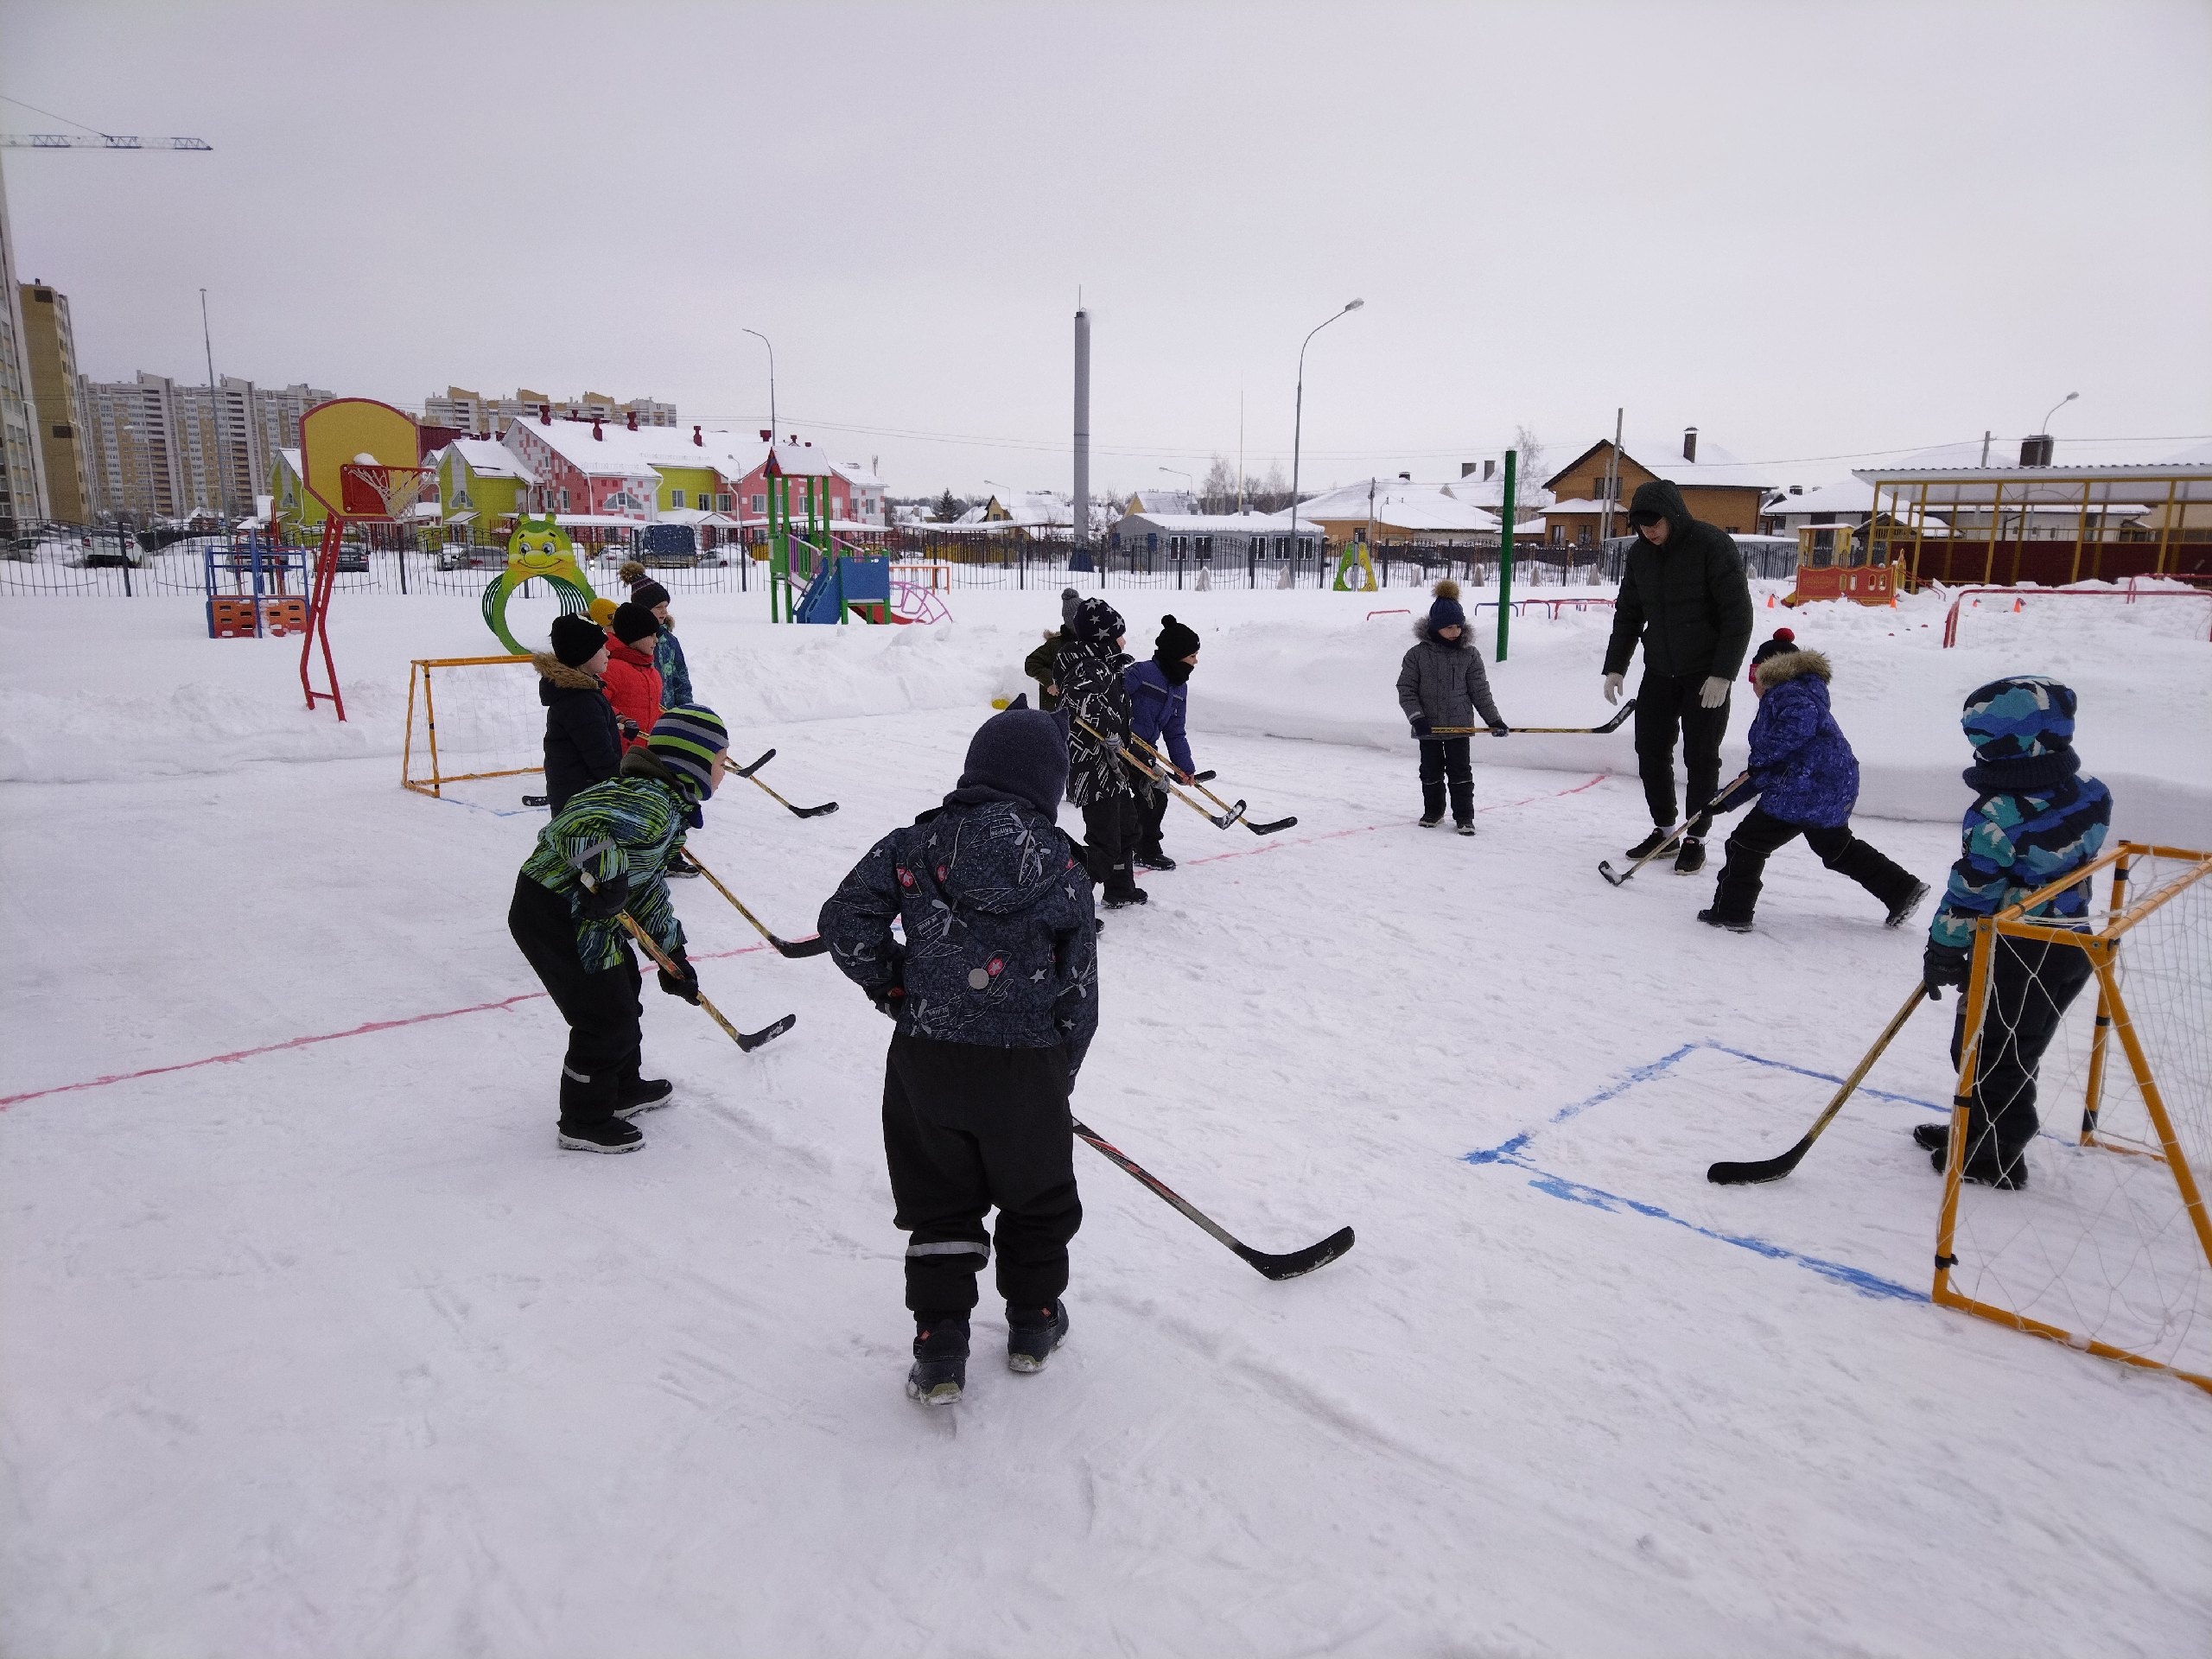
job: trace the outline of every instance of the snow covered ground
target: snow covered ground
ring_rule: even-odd
[[[908,1334],[875,1115],[885,1024],[824,961],[782,962],[701,883],[677,891],[709,993],[746,1027],[795,1010],[796,1030],[750,1058],[679,1002],[648,999],[648,1060],[682,1091],[635,1158],[560,1154],[550,1125],[560,1027],[503,929],[512,874],[539,823],[508,779],[427,799],[397,787],[407,659],[486,649],[467,601],[346,598],[334,628],[351,720],[300,710],[294,645],[207,640],[189,602],[19,601],[0,609],[8,1047],[0,1060],[0,1650],[12,1654],[2185,1653],[2212,1633],[2212,1403],[2196,1390],[1935,1309],[1925,1301],[1938,1186],[1904,1133],[1948,1098],[1945,1008],[1920,1016],[1800,1173],[1774,1187],[1710,1188],[1704,1164],[1789,1145],[1914,981],[1920,948],[1798,847],[1777,856],[1756,934],[1716,935],[1691,919],[1712,887],[1654,871],[1618,893],[1594,874],[1644,823],[1626,734],[1481,743],[1474,842],[1414,828],[1413,760],[1390,696],[1406,595],[1113,592],[1141,637],[1170,608],[1206,633],[1193,718],[1198,753],[1261,813],[1301,819],[1266,842],[1171,809],[1175,871],[1103,940],[1104,1026],[1077,1096],[1081,1115],[1261,1249],[1290,1249],[1351,1223],[1357,1249],[1309,1279],[1268,1284],[1088,1152],[1067,1348],[1034,1379],[996,1370],[987,1299],[967,1404],[926,1416],[899,1395]],[[958,593],[942,629],[768,629],[759,596],[687,600],[678,612],[696,683],[784,795],[842,808],[809,823],[732,784],[694,844],[771,925],[795,935],[861,850],[949,787],[968,735],[1056,608],[1053,595]],[[2212,602],[1974,612],[1948,652],[1936,599],[1761,615],[1835,657],[1838,711],[1866,767],[1865,835],[1932,881],[1955,850],[1961,694],[2004,671],[2059,672],[2082,691],[2082,750],[2120,798],[2122,831],[2202,844],[2212,832]],[[1595,722],[1605,615],[1521,620],[1495,683],[1510,720]],[[440,673],[447,762],[527,763],[538,725],[526,670]]]

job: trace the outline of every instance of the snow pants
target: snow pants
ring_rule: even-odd
[[[2040,1127],[2037,1107],[2038,1065],[2072,1002],[2094,975],[2088,953],[2075,948],[2000,935],[1992,940],[1995,957],[1968,1110],[1967,1156],[1970,1164],[1981,1160],[1984,1139],[1993,1140],[1998,1162],[2006,1166],[2014,1161]],[[1950,1054],[1955,1069],[1961,1061],[1968,997],[1963,988],[1958,994]]]
[[[1718,791],[1720,768],[1719,748],[1728,724],[1732,702],[1707,709],[1700,698],[1706,675],[1669,676],[1646,671],[1637,690],[1633,728],[1639,771],[1655,826],[1671,827],[1677,818],[1673,759],[1678,736],[1683,751],[1687,801],[1693,820],[1686,833],[1702,837],[1711,823],[1703,810]]]
[[[559,1090],[561,1123],[572,1128],[610,1122],[622,1085],[639,1076],[642,1032],[641,975],[626,944],[620,966],[588,970],[579,957],[577,935],[566,895],[555,893],[525,874],[518,874],[508,919],[512,935],[570,1028]]]
[[[1771,816],[1755,805],[1731,835],[1726,842],[1726,862],[1719,878],[1713,906],[1724,922],[1751,922],[1763,884],[1763,870],[1769,856],[1801,834],[1825,867],[1857,882],[1889,910],[1904,900],[1917,884],[1916,877],[1855,836],[1847,824],[1834,827],[1801,825]]]
[[[1153,857],[1164,854],[1162,836],[1166,815],[1171,799],[1165,787],[1145,791],[1139,800],[1140,822],[1136,852],[1139,856]]]
[[[1081,1208],[1073,1171],[1070,1072],[1064,1048],[1024,1049],[945,1042],[900,1033],[893,1036],[887,1060],[882,1124],[897,1225],[910,1234],[906,1260],[906,1306],[917,1314],[964,1313],[977,1304],[976,1281],[995,1242],[983,1224],[987,1212],[996,1206],[997,1287],[1008,1303],[1047,1306],[1064,1293],[1069,1280],[1068,1243],[1081,1225]]]
[[[1094,801],[1083,807],[1090,879],[1103,884],[1108,899],[1123,898],[1135,890],[1134,858],[1142,830],[1142,808],[1135,796],[1125,793]]]
[[[1470,738],[1464,736],[1423,739],[1419,743],[1419,769],[1425,818],[1441,818],[1446,807],[1447,782],[1452,815],[1456,823],[1471,823],[1473,817]]]

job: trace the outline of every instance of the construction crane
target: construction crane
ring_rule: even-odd
[[[188,137],[143,137],[126,135],[90,134],[0,134],[0,147],[44,149],[101,149],[113,150],[141,150],[150,149],[211,151],[213,147],[200,138]]]

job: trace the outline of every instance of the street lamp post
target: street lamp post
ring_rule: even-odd
[[[745,327],[741,331],[762,340],[768,352],[770,391],[771,395],[771,447],[780,442],[780,430],[776,410],[775,375],[772,344],[765,334],[755,329]]]
[[[1302,440],[1302,388],[1303,362],[1306,346],[1320,329],[1363,306],[1363,299],[1355,298],[1311,330],[1301,345],[1299,363],[1294,421],[1293,487],[1290,511],[1289,554],[1294,564],[1297,555],[1297,518],[1298,514],[1300,454]]]
[[[2079,391],[2070,391],[2051,407],[2039,429],[2046,434],[2052,419],[2058,409],[2079,397]]]

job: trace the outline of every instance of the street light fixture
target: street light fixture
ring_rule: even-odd
[[[2079,397],[2079,391],[2070,391],[2063,398],[2053,405],[2038,429],[2039,432],[2047,433],[2051,420],[2059,409]]]
[[[1302,437],[1302,388],[1303,362],[1306,346],[1321,328],[1363,306],[1363,298],[1355,298],[1311,330],[1302,343],[1300,353],[1294,421],[1293,489],[1290,507],[1289,554],[1294,562],[1297,556],[1297,534],[1300,454]]]
[[[1195,506],[1197,498],[1197,492],[1193,475],[1184,470],[1161,465],[1157,469],[1185,479],[1187,487],[1186,494]]]
[[[772,344],[763,333],[749,327],[743,327],[741,331],[761,340],[768,353],[770,391],[771,395],[771,448],[781,441],[776,408],[774,359]]]

